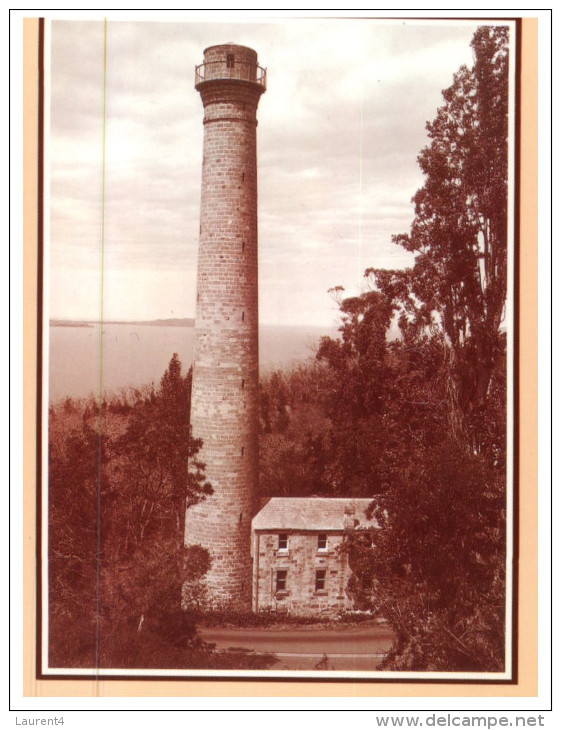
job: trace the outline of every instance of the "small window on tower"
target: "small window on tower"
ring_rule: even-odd
[[[278,537],[278,550],[281,551],[287,551],[288,549],[288,535],[286,534],[279,534]]]
[[[318,551],[326,551],[327,549],[327,535],[325,534],[319,534],[318,537]]]
[[[234,62],[234,54],[227,54],[226,59],[227,64],[227,68],[234,68],[235,63]]]

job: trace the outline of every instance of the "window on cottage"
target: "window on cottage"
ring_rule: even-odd
[[[279,534],[278,537],[278,550],[281,551],[287,551],[288,549],[288,535],[286,534]]]
[[[276,592],[285,592],[287,588],[287,570],[277,570],[275,577],[275,588]]]
[[[326,574],[326,570],[316,570],[315,581],[315,591],[321,591],[325,590]]]
[[[227,68],[234,68],[235,63],[234,62],[234,54],[227,54],[226,58],[226,62]]]
[[[318,535],[318,543],[317,547],[318,551],[323,551],[327,550],[327,534],[322,533]]]

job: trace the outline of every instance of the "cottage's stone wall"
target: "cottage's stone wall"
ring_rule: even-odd
[[[193,437],[204,439],[199,458],[206,466],[206,474],[215,492],[200,504],[188,509],[186,515],[185,544],[201,544],[211,552],[212,566],[207,578],[208,593],[211,604],[243,610],[251,610],[252,575],[250,549],[252,518],[254,514],[258,480],[258,311],[256,109],[264,86],[234,77],[225,79],[228,53],[253,67],[258,62],[255,52],[240,46],[224,45],[205,50],[206,80],[197,84],[204,106],[204,138],[197,289],[197,303],[191,412]]]
[[[313,615],[336,616],[340,611],[352,608],[352,602],[345,591],[350,574],[346,555],[340,550],[343,540],[343,532],[327,532],[327,550],[318,550],[318,535],[323,534],[316,531],[280,533],[288,535],[288,550],[279,550],[279,532],[272,533],[255,531],[253,538],[254,588],[253,610],[257,612],[266,611],[286,612],[295,615]],[[277,572],[286,570],[286,591],[277,591]],[[325,584],[323,590],[316,590],[316,571],[325,571]]]

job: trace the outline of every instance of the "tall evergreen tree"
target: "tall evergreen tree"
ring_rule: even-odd
[[[401,327],[432,328],[443,330],[451,349],[454,381],[459,408],[466,414],[484,404],[489,393],[493,368],[503,354],[500,329],[504,317],[507,283],[507,184],[508,162],[508,27],[484,25],[477,30],[472,41],[475,60],[473,68],[461,67],[451,87],[443,91],[444,103],[433,122],[426,124],[431,143],[420,154],[418,160],[426,181],[414,197],[415,217],[409,233],[394,236],[395,243],[416,254],[414,266],[406,271],[367,270],[379,288],[386,292],[401,311]]]
[[[348,412],[354,392],[374,433],[368,453],[375,468],[369,476],[371,493],[376,496],[371,509],[381,528],[373,535],[357,536],[348,542],[349,558],[355,574],[351,587],[357,597],[389,618],[397,640],[385,663],[386,668],[418,670],[499,670],[504,667],[506,422],[505,337],[501,330],[505,309],[507,282],[508,28],[487,26],[477,29],[472,42],[475,61],[472,70],[462,66],[443,95],[445,102],[427,128],[431,142],[418,157],[426,182],[414,197],[415,216],[410,233],[396,236],[394,241],[416,255],[413,267],[404,271],[366,270],[374,291],[361,295],[359,306],[351,300],[342,301],[343,344],[325,341],[319,353],[338,374],[342,416]],[[398,311],[402,340],[388,344],[373,372],[365,360],[358,366],[366,381],[353,377],[349,365],[356,361],[345,341],[348,335],[359,350],[365,321],[383,318],[387,306]],[[378,414],[368,398],[372,383],[383,396]],[[361,314],[354,329],[348,327],[350,306]],[[338,423],[337,438],[343,447],[345,426]],[[342,355],[347,370],[336,363]],[[382,449],[376,434],[383,432]],[[354,424],[361,424],[356,410]],[[371,337],[372,347],[381,340]]]

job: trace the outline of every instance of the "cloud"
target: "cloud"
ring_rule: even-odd
[[[411,197],[423,181],[415,158],[426,141],[425,122],[435,116],[444,89],[460,65],[471,61],[470,41],[475,26],[465,23],[379,23],[363,20],[302,20],[251,24],[108,22],[107,31],[106,87],[104,96],[103,23],[53,21],[51,49],[51,232],[50,253],[52,316],[96,316],[98,304],[102,193],[105,189],[105,274],[113,318],[133,319],[164,316],[193,316],[203,131],[201,101],[194,88],[194,69],[206,46],[231,40],[255,48],[268,71],[268,88],[259,105],[258,116],[260,275],[260,309],[263,322],[333,324],[333,305],[325,291],[337,283],[356,293],[366,266],[406,266],[411,256],[391,243],[392,234],[407,231],[412,217]]]

